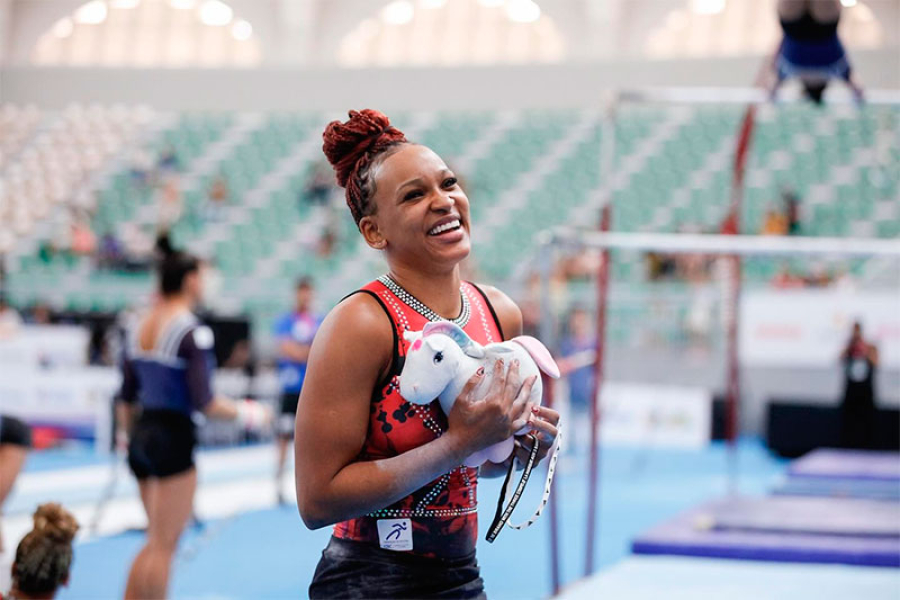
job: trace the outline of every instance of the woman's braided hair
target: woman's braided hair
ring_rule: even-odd
[[[46,503],[39,506],[33,516],[34,528],[22,539],[17,548],[12,575],[14,587],[22,593],[32,595],[44,595],[54,593],[68,578],[73,557],[72,542],[79,526],[72,514],[56,503]]]
[[[347,204],[357,225],[364,216],[374,214],[375,207],[371,200],[375,192],[375,186],[371,174],[372,168],[396,151],[403,144],[408,143],[403,133],[390,125],[389,119],[382,113],[368,108],[361,111],[349,111],[349,120],[345,122],[335,121],[328,124],[323,134],[323,150],[335,172],[337,183],[345,189]]]

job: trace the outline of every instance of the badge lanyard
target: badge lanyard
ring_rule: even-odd
[[[519,501],[535,464],[539,448],[539,442],[536,436],[532,435],[525,436],[532,440],[532,446],[523,473],[517,486],[505,509],[503,508],[509,489],[515,464],[515,455],[511,456],[510,463],[504,482],[494,518],[486,536],[486,541],[492,543],[499,534],[504,525],[520,530],[528,528],[539,518],[548,502],[561,444],[562,436],[562,430],[561,425],[557,424],[558,430],[548,466],[548,472],[541,501],[538,507],[528,520],[519,524],[508,523],[512,513]]]

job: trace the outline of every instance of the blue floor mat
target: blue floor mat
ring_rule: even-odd
[[[206,523],[206,531],[190,530],[184,537],[172,578],[172,598],[304,598],[311,575],[330,534],[328,529],[311,532],[304,527],[294,506],[242,514],[230,520]],[[599,568],[613,564],[629,554],[630,542],[639,532],[698,503],[728,492],[726,448],[718,443],[703,450],[604,448],[601,454],[600,539],[594,567]],[[483,542],[484,528],[491,521],[501,481],[483,479],[479,486],[481,537],[477,553],[489,596],[493,599],[545,598],[551,590],[549,559],[549,521],[546,515],[527,531],[504,530],[494,544]],[[142,536],[135,532],[78,545],[70,587],[60,594],[60,598],[113,598],[122,596],[129,563],[140,547]],[[586,457],[583,453],[563,457],[554,494],[559,513],[563,579],[571,581],[581,576],[584,569],[585,518],[587,482]],[[758,441],[742,441],[738,461],[739,470],[738,489],[743,493],[764,493],[785,470],[785,462],[771,456]],[[524,520],[537,505],[542,486],[532,481],[512,520]]]

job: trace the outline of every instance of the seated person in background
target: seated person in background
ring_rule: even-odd
[[[770,208],[766,213],[764,222],[760,234],[763,235],[786,235],[788,232],[788,224],[787,220],[783,214],[774,209]]]
[[[125,261],[125,254],[123,244],[112,231],[107,231],[102,235],[97,252],[97,263],[99,268],[104,269],[119,269]]]
[[[33,305],[27,313],[26,322],[37,325],[47,325],[52,323],[52,316],[50,308],[46,303],[39,301]]]
[[[788,289],[801,288],[805,287],[805,283],[802,277],[795,275],[788,264],[783,264],[772,280],[772,285],[777,288],[782,289]]]
[[[76,217],[71,226],[71,250],[74,254],[85,256],[94,254],[97,244],[96,237],[90,227],[86,220],[81,217]]]
[[[72,543],[79,526],[72,514],[56,503],[47,503],[39,506],[34,514],[34,528],[19,542],[12,568],[12,585],[6,597],[10,600],[41,599],[51,599],[55,597],[59,587],[68,585],[73,555]]]
[[[782,186],[781,195],[784,207],[784,213],[787,224],[787,233],[791,235],[796,235],[800,234],[800,199],[795,191],[790,186]]]
[[[175,150],[172,146],[166,146],[160,154],[157,163],[157,170],[162,173],[179,171],[181,167],[180,161]]]
[[[335,232],[332,228],[326,228],[321,235],[316,246],[316,253],[318,257],[326,259],[332,256],[337,246],[337,236]]]
[[[205,213],[207,218],[213,220],[219,220],[225,207],[229,203],[230,191],[226,180],[220,175],[215,178],[208,191],[208,200]]]

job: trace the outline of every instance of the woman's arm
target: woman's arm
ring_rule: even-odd
[[[879,363],[879,355],[878,350],[876,346],[872,344],[868,344],[867,351],[867,355],[869,360],[873,366],[877,367]]]
[[[286,339],[280,341],[278,348],[281,357],[296,362],[307,362],[311,345],[301,343]]]
[[[496,382],[483,402],[472,402],[467,395],[480,379],[476,374],[457,400],[448,418],[448,428],[440,438],[394,457],[372,461],[357,461],[368,431],[370,405],[373,391],[390,368],[393,339],[391,324],[375,301],[366,295],[357,295],[342,302],[325,319],[312,346],[306,377],[299,401],[295,433],[296,483],[299,511],[306,525],[313,529],[380,509],[399,500],[459,465],[469,454],[506,438],[525,423],[524,413],[531,383],[518,390],[518,368],[511,366],[507,378],[502,371],[495,372]]]
[[[179,355],[186,363],[185,375],[189,394],[193,408],[202,412],[208,418],[219,420],[235,420],[242,426],[252,429],[260,429],[267,426],[272,420],[271,408],[258,403],[244,400],[235,400],[214,394],[212,388],[213,367],[214,363],[213,351],[214,341],[211,331],[205,326],[201,326],[184,336],[179,346]]]

